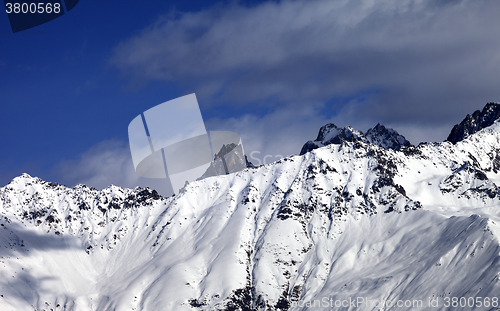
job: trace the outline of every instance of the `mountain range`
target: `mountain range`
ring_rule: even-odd
[[[406,147],[411,145],[409,141],[405,139],[405,137],[401,135],[394,130],[378,124],[373,128],[368,129],[365,134],[349,126],[342,128],[337,127],[335,124],[330,123],[321,127],[316,140],[306,142],[301,150],[300,155],[302,155],[315,149],[326,146],[330,144],[340,144],[343,142],[353,142],[360,141],[369,144],[374,144],[386,149],[398,150],[404,146]]]
[[[210,177],[187,184],[178,195],[165,198],[152,189],[109,187],[99,190],[81,184],[71,188],[24,174],[0,189],[0,310],[390,310],[482,310],[499,310],[500,291],[500,140],[499,105],[488,103],[484,109],[469,116],[454,128],[445,142],[412,145],[400,134],[379,124],[364,134],[350,127],[340,128],[330,123],[322,127],[316,140],[307,142],[297,156],[287,157],[268,165],[253,167],[232,174]]]

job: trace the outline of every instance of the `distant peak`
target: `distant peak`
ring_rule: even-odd
[[[41,180],[37,177],[33,177],[30,175],[26,173],[22,173],[22,174],[12,179],[8,185],[12,186],[16,186],[23,187],[28,184],[36,183],[39,180]]]
[[[391,128],[387,128],[379,123],[373,128],[364,133],[350,126],[346,126],[341,129],[332,123],[328,123],[320,128],[318,135],[315,141],[309,141],[305,143],[301,150],[300,155],[321,147],[332,144],[340,144],[346,141],[352,142],[355,141],[361,141],[368,144],[374,144],[386,149],[398,150],[403,146],[408,146],[412,144],[404,137]]]
[[[365,136],[369,142],[369,143],[377,145],[386,149],[398,150],[404,146],[410,146],[411,144],[404,136],[399,134],[398,132],[391,128],[387,128],[379,123],[373,128],[366,130]]]
[[[488,102],[481,111],[477,110],[471,115],[467,114],[467,116],[458,124],[454,126],[446,140],[454,144],[459,141],[463,140],[486,127],[491,126],[494,122],[500,118],[500,104],[492,102]]]
[[[15,183],[27,180],[39,179],[37,177],[33,177],[30,175],[26,173],[22,173],[21,175],[14,178],[11,182],[11,183]]]
[[[332,123],[328,123],[320,128],[316,141],[321,141],[325,139],[326,135],[332,131],[333,130],[337,130],[339,129],[336,125]]]

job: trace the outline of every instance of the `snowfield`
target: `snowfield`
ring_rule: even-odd
[[[101,191],[81,185],[70,188],[23,174],[0,190],[0,310],[346,310],[500,310],[500,177],[500,123],[495,123],[455,144],[449,142],[404,146],[398,151],[359,141],[328,145],[302,155],[283,159],[272,164],[190,183],[175,197],[163,198],[151,189],[127,189],[111,186]],[[461,300],[451,307],[454,297]]]

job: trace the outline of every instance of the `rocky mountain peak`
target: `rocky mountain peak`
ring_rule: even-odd
[[[494,122],[500,118],[500,104],[491,102],[488,102],[485,106],[481,111],[477,110],[471,115],[468,114],[461,123],[455,125],[446,140],[454,144],[464,139],[486,127],[491,126]]]
[[[334,131],[337,131],[341,129],[336,126],[336,125],[332,123],[328,123],[320,128],[316,141],[323,141],[328,134]]]
[[[383,147],[384,149],[388,149],[399,150],[403,146],[409,146],[411,145],[409,141],[405,139],[405,137],[401,135],[397,132],[391,128],[387,128],[381,124],[377,124],[374,128],[368,129],[365,135],[366,139],[371,143]]]
[[[403,146],[411,146],[410,142],[394,130],[378,124],[373,128],[371,128],[364,133],[349,126],[341,128],[332,123],[330,123],[321,127],[315,141],[309,141],[304,144],[300,153],[302,155],[314,149],[333,144],[341,144],[345,142],[361,141],[368,144],[374,144],[387,149],[399,150]]]

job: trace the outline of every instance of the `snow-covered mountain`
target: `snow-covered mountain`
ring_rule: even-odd
[[[312,150],[332,144],[340,144],[343,142],[353,142],[360,141],[369,144],[374,144],[386,149],[398,150],[402,147],[412,145],[405,138],[394,130],[378,124],[373,128],[368,129],[365,134],[349,126],[341,128],[337,127],[335,124],[329,123],[320,128],[317,138],[313,141],[307,141],[301,149],[300,156]]]
[[[299,156],[289,157],[268,165],[222,176],[211,177],[187,184],[177,196],[164,198],[151,189],[127,189],[111,186],[101,191],[81,185],[70,188],[23,174],[0,190],[0,310],[390,310],[444,310],[497,310],[500,301],[500,124],[496,122],[454,144],[448,142],[403,146],[397,151],[359,140],[330,144]],[[454,297],[465,297],[466,305],[451,307]],[[360,135],[354,129],[348,129],[352,135]]]
[[[454,143],[462,140],[484,128],[485,128],[491,125],[500,118],[500,104],[491,102],[486,104],[482,111],[476,110],[472,115],[472,116],[468,114],[461,123],[454,126],[447,139],[447,141]]]

